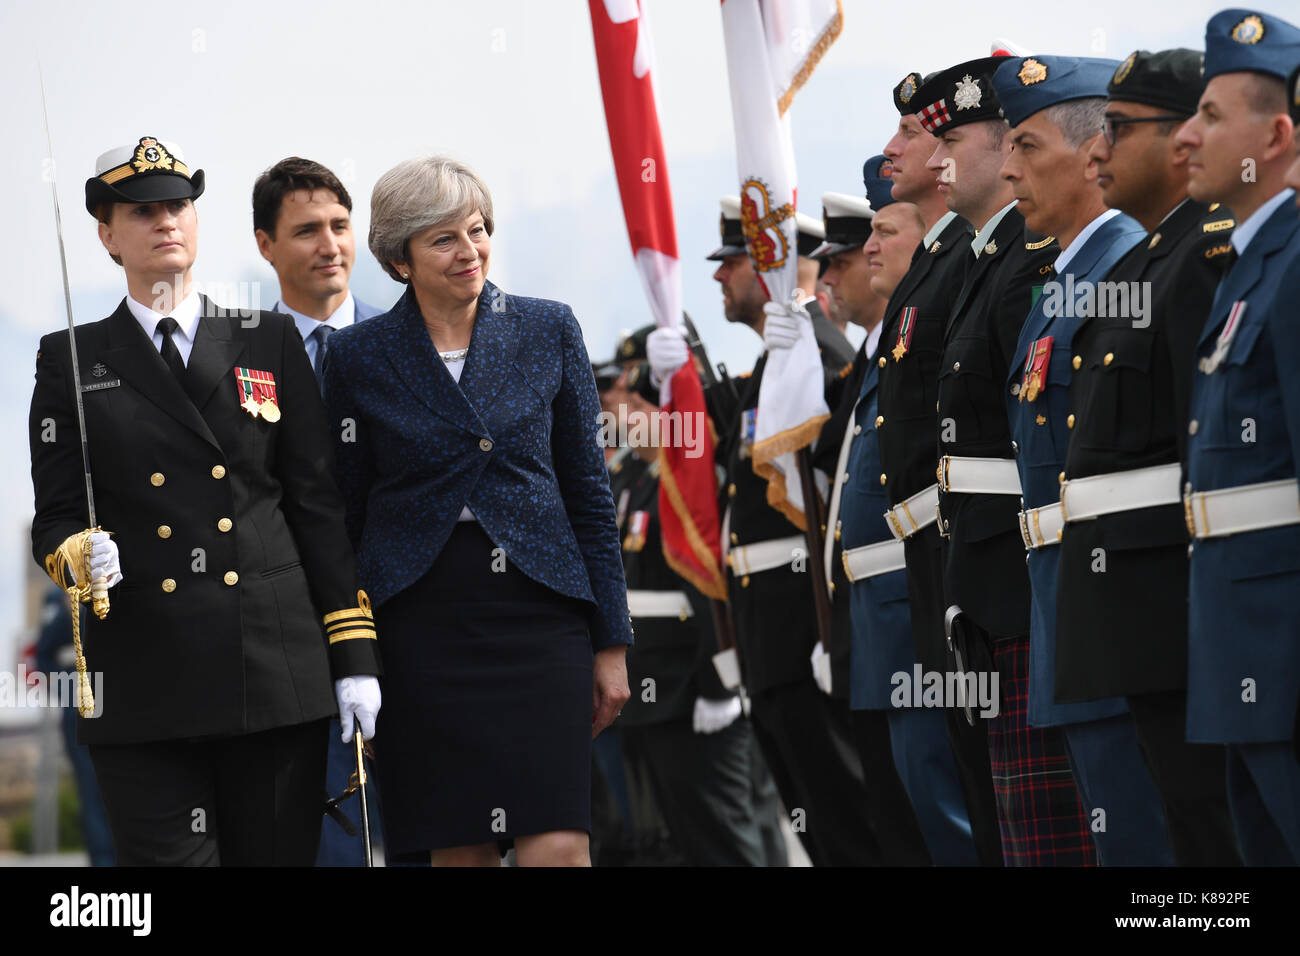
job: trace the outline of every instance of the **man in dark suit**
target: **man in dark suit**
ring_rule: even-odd
[[[1006,865],[1085,864],[1096,859],[1059,732],[1027,726],[1029,585],[1018,518],[1020,487],[1003,394],[1019,332],[1060,249],[1052,238],[1028,235],[1009,183],[1000,174],[1011,144],[990,77],[1006,57],[987,57],[948,68],[921,85],[913,102],[922,125],[940,141],[927,166],[938,176],[948,207],[978,227],[969,247],[975,256],[948,320],[938,381],[939,469],[939,527],[944,539],[944,610],[975,673],[998,677],[997,715],[988,717],[989,752]],[[1023,81],[1032,84],[1042,66],[1027,60]]]
[[[878,861],[880,852],[865,816],[868,799],[853,748],[846,703],[824,695],[814,679],[810,657],[818,640],[808,559],[805,535],[780,511],[767,503],[768,482],[755,473],[749,456],[761,381],[767,352],[733,394],[723,385],[705,392],[718,437],[717,459],[725,471],[720,500],[729,567],[728,584],[738,648],[755,731],[788,813],[814,865],[863,864]],[[738,198],[723,199],[722,244],[709,258],[720,263],[715,275],[722,288],[727,320],[742,323],[763,336],[765,296],[744,244]],[[828,389],[854,355],[851,347],[810,298],[805,300],[821,355],[824,381]],[[656,381],[661,381],[688,359],[685,342],[675,330],[657,330],[648,338],[647,349]],[[818,265],[807,257],[825,237],[820,224],[802,217],[799,228],[799,288],[806,290],[815,286]]]
[[[254,185],[252,197],[254,231],[260,254],[275,268],[281,295],[271,310],[292,317],[320,384],[330,334],[373,316],[380,311],[353,297],[348,285],[355,258],[355,238],[351,222],[352,199],[344,186],[329,169],[310,160],[289,156],[263,172]],[[336,797],[346,790],[356,762],[351,741],[337,721],[332,722],[325,784],[328,795]],[[364,866],[362,835],[349,836],[341,825],[324,826],[317,860],[320,866]],[[361,824],[359,799],[341,803],[337,809],[358,829]],[[378,838],[378,812],[372,818],[372,836]]]
[[[90,668],[103,674],[103,715],[81,723],[79,738],[89,745],[122,865],[311,865],[319,843],[328,718],[341,711],[371,737],[379,705],[377,643],[368,597],[358,590],[318,387],[292,324],[282,316],[254,311],[226,314],[192,288],[198,225],[193,202],[203,191],[203,172],[191,173],[175,145],[144,136],[137,144],[103,154],[86,186],[86,207],[98,219],[101,242],[126,271],[128,295],[111,316],[78,331],[77,344],[97,517],[112,534],[92,532],[87,572],[80,553],[89,521],[67,333],[42,338],[29,424],[34,488],[33,552],[58,584],[96,578],[110,587],[111,608],[104,620],[90,619],[83,644]]]
[[[925,166],[937,142],[916,115],[916,95],[924,79],[914,71],[893,88],[893,103],[900,116],[897,131],[883,149],[891,164],[892,198],[916,204],[927,229],[908,270],[892,292],[882,325],[883,348],[878,353],[878,417],[876,432],[892,530],[904,543],[911,626],[917,660],[926,672],[943,673],[948,667],[945,643],[941,540],[935,518],[939,491],[935,480],[938,434],[936,417],[938,374],[947,319],[969,265],[970,224],[946,207],[936,175]],[[929,768],[925,791],[933,811],[929,816],[945,825],[935,829],[928,842],[936,860],[967,861],[970,841],[984,866],[1001,866],[1002,852],[983,721],[971,726],[951,708],[938,713],[922,708],[894,727],[907,736],[903,746],[917,766]]]
[[[1222,746],[1186,743],[1187,617],[1187,534],[1179,492],[1196,339],[1208,313],[1228,250],[1233,221],[1227,209],[1193,201],[1187,194],[1188,168],[1173,131],[1194,112],[1203,87],[1201,52],[1181,49],[1133,53],[1116,69],[1109,83],[1104,136],[1093,144],[1104,203],[1137,219],[1147,233],[1104,277],[1111,288],[1138,289],[1144,298],[1131,300],[1140,317],[1083,317],[1070,344],[1070,428],[1064,471],[1068,484],[1058,575],[1056,700],[1076,703],[1126,696],[1145,763],[1158,790],[1175,863],[1183,866],[1240,865],[1227,803],[1225,760]],[[1126,507],[1094,516],[1085,509],[1087,489],[1113,483]],[[1164,503],[1136,491],[1163,467],[1166,471]]]

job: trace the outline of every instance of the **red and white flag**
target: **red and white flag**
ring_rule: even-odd
[[[759,280],[772,301],[791,303],[797,280],[797,233],[795,221],[797,182],[788,107],[842,27],[843,18],[839,0],[722,0],[722,14],[739,171],[742,227]],[[754,470],[769,481],[767,501],[802,529],[806,529],[803,496],[794,459],[795,452],[815,441],[830,412],[824,399],[822,366],[811,323],[803,323],[797,344],[769,353],[761,381],[752,458]]]
[[[614,165],[633,253],[657,327],[681,325],[681,279],[670,187],[651,76],[654,53],[643,0],[589,0],[596,54]],[[661,445],[659,507],[663,552],[669,565],[707,596],[725,600],[726,595],[720,562],[720,533],[714,453],[699,375],[693,363],[687,361],[660,390],[667,421],[700,423],[690,432],[682,428],[661,428],[661,435],[679,438],[689,432],[700,437],[698,444],[668,439]]]

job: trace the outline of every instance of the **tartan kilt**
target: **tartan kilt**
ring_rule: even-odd
[[[988,719],[987,734],[996,804],[1005,866],[1098,866],[1095,846],[1067,756],[1061,728],[1041,728],[1028,726],[1029,672],[1029,638],[1019,637],[993,643],[993,659],[999,674],[1000,705],[998,716]]]

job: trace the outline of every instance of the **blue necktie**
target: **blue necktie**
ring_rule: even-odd
[[[316,344],[316,350],[314,362],[314,370],[318,383],[323,395],[324,387],[323,375],[324,361],[327,349],[327,339],[336,329],[323,323],[310,333]]]

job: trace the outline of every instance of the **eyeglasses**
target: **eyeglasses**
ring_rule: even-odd
[[[1188,117],[1176,115],[1161,115],[1163,116],[1139,117],[1115,117],[1107,116],[1103,117],[1102,132],[1108,145],[1112,147],[1116,145],[1116,127],[1131,124],[1159,122],[1173,122],[1182,123],[1186,121]]]

